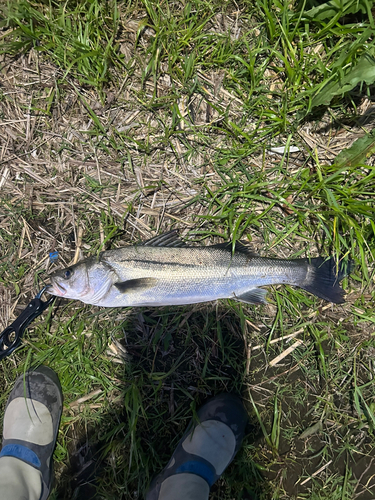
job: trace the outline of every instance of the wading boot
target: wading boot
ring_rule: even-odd
[[[3,445],[0,454],[0,476],[1,480],[0,500],[46,500],[50,492],[52,480],[52,456],[56,441],[62,409],[63,398],[60,383],[55,372],[47,367],[41,366],[35,370],[28,371],[17,378],[13,389],[9,397],[5,411],[3,429]]]
[[[240,399],[232,394],[220,394],[210,400],[199,409],[197,413],[198,421],[193,419],[164,470],[154,478],[146,495],[146,500],[204,500],[208,499],[210,488],[218,479],[233,459],[241,445],[248,417]]]

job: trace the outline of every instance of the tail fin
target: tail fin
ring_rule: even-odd
[[[300,287],[313,294],[330,302],[339,303],[344,303],[344,291],[338,283],[346,276],[349,275],[353,268],[353,261],[346,261],[340,262],[338,266],[337,265],[334,256],[327,260],[321,257],[310,259],[308,266],[308,270],[305,281]]]

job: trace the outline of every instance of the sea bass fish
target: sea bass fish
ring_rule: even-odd
[[[54,272],[51,276],[50,294],[71,299],[77,299],[85,303],[105,307],[148,306],[158,306],[190,304],[229,298],[252,304],[266,303],[267,291],[259,286],[278,284],[287,284],[299,287],[325,300],[336,303],[344,303],[344,292],[338,282],[350,272],[343,263],[337,266],[334,258],[290,259],[265,258],[254,254],[246,245],[236,242],[234,253],[231,243],[200,247],[196,246],[186,246],[179,238],[175,230],[147,241],[141,245],[131,246],[105,251],[96,256],[90,257],[68,268]]]

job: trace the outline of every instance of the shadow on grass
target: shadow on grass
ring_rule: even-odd
[[[223,392],[231,392],[245,395],[244,374],[246,359],[240,321],[233,311],[219,307],[206,305],[187,308],[165,308],[161,310],[148,310],[133,314],[118,326],[114,341],[123,362],[123,375],[119,377],[119,394],[114,403],[108,407],[108,414],[103,413],[93,426],[77,425],[70,433],[70,466],[61,471],[54,498],[61,500],[79,498],[91,499],[102,498],[143,498],[151,478],[165,466],[197,409],[213,395]],[[251,415],[243,445],[224,475],[211,489],[210,499],[231,498],[253,500],[270,498],[269,487],[253,457],[261,435],[258,422]]]
[[[244,332],[241,310],[218,304],[206,304],[189,307],[135,310],[124,314],[104,312],[92,319],[99,325],[89,327],[90,337],[78,336],[72,348],[70,336],[65,342],[73,352],[73,360],[77,359],[82,337],[88,342],[87,351],[98,372],[110,378],[109,390],[105,390],[105,383],[88,386],[86,390],[103,388],[102,399],[95,401],[89,400],[65,418],[65,439],[69,455],[57,469],[58,485],[52,499],[119,499],[143,498],[151,478],[165,467],[195,412],[211,396],[224,392],[233,392],[242,396],[250,421],[245,440],[235,459],[212,489],[209,500],[261,500],[293,498],[304,498],[312,500],[361,499],[374,498],[374,461],[373,433],[364,416],[359,421],[353,403],[352,369],[353,365],[347,327],[342,332],[342,346],[337,343],[341,338],[338,330],[335,337],[326,335],[327,317],[304,328],[304,345],[296,349],[279,364],[272,366],[267,361],[277,356],[287,347],[288,341],[266,347],[267,331]],[[372,394],[371,373],[364,369],[357,371],[357,378],[366,401],[371,401]],[[106,353],[107,339],[100,338],[103,324],[112,325],[111,351],[121,363],[113,363]],[[373,358],[372,340],[363,351],[363,367]],[[82,395],[76,381],[69,386],[72,393]],[[330,319],[340,318],[340,312],[330,311]],[[250,363],[247,348],[249,341],[253,347]],[[264,427],[262,432],[255,408]],[[88,326],[91,320],[85,315]]]

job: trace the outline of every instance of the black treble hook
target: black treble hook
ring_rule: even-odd
[[[12,324],[7,327],[0,335],[0,360],[11,354],[19,345],[24,332],[28,325],[45,310],[49,307],[49,305],[57,298],[53,296],[46,301],[42,301],[41,298],[42,294],[50,287],[45,286],[26,307],[15,320]]]

